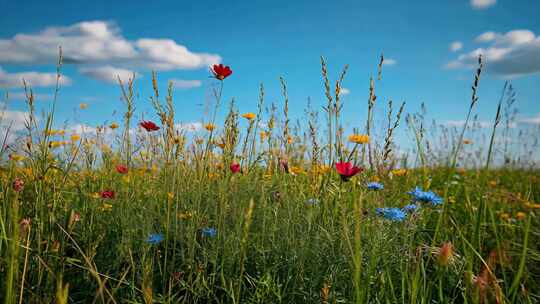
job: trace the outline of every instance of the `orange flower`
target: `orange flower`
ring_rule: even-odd
[[[241,116],[246,119],[251,121],[252,120],[256,117],[256,114],[249,112],[247,113],[241,115]]]
[[[208,131],[210,132],[214,130],[217,127],[213,124],[211,123],[207,123],[209,124],[204,125],[204,128]]]
[[[367,135],[357,134],[353,134],[348,137],[348,139],[349,141],[356,144],[365,144],[369,142],[369,136]]]
[[[450,264],[453,260],[454,256],[454,250],[453,246],[451,242],[446,242],[439,248],[437,254],[437,258],[438,264],[442,266],[446,266]]]

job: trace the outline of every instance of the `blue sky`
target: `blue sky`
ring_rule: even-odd
[[[5,12],[0,20],[0,91],[11,93],[14,99],[20,99],[20,80],[23,76],[33,84],[41,107],[48,107],[53,89],[49,73],[54,73],[54,44],[63,43],[64,57],[76,59],[77,63],[65,63],[63,71],[70,81],[62,87],[58,104],[58,121],[96,125],[107,121],[120,120],[122,107],[118,85],[110,81],[118,74],[125,75],[130,71],[136,71],[137,115],[153,118],[148,98],[151,93],[151,70],[157,70],[162,92],[168,79],[187,80],[190,85],[200,81],[200,86],[175,89],[175,100],[178,122],[200,121],[214,80],[208,78],[208,66],[217,60],[231,66],[234,75],[226,79],[224,97],[228,100],[234,96],[241,112],[256,111],[259,83],[265,84],[268,102],[281,103],[278,76],[285,77],[289,90],[292,117],[302,118],[308,96],[316,106],[324,103],[319,56],[323,55],[328,61],[331,78],[335,80],[344,64],[351,65],[343,85],[351,92],[344,96],[344,122],[347,127],[364,126],[370,74],[375,74],[378,57],[382,51],[390,64],[384,66],[383,81],[376,87],[380,102],[389,99],[407,102],[406,112],[416,112],[424,101],[431,116],[441,122],[463,120],[470,100],[470,87],[474,72],[469,68],[477,50],[486,56],[486,72],[481,82],[477,112],[481,120],[492,120],[502,86],[509,78],[517,91],[517,105],[520,110],[519,123],[525,126],[540,124],[540,99],[538,85],[540,78],[540,1],[481,0],[365,1],[156,1],[131,1],[127,4],[118,1],[44,1],[0,1],[0,10]],[[9,111],[26,111],[21,99],[9,103]],[[90,106],[84,111],[76,110],[82,101]]]

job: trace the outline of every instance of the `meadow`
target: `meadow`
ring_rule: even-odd
[[[109,122],[90,132],[73,133],[57,126],[54,99],[47,113],[37,114],[32,88],[26,87],[28,112],[25,131],[9,143],[5,139],[1,149],[0,254],[0,300],[5,304],[22,303],[540,303],[540,175],[535,158],[540,130],[520,131],[513,127],[515,91],[507,84],[493,112],[493,124],[488,128],[479,128],[475,115],[483,66],[481,58],[472,79],[470,105],[463,126],[445,128],[425,120],[422,108],[418,113],[378,97],[377,86],[382,79],[383,57],[365,95],[368,120],[356,122],[354,131],[342,126],[342,83],[347,73],[347,66],[333,80],[322,57],[322,92],[327,102],[321,111],[309,104],[302,119],[290,118],[286,81],[281,77],[282,99],[278,104],[267,102],[262,84],[256,113],[239,110],[227,89],[227,79],[235,76],[229,66],[214,65],[210,75],[215,78],[209,115],[196,133],[177,126],[172,86],[159,89],[155,73],[151,84],[118,81],[124,107],[123,121]],[[135,110],[136,85],[153,85],[153,94],[149,99],[158,120],[141,120]],[[411,135],[411,151],[405,154],[395,140],[406,133]],[[374,117],[377,106],[385,111],[385,117]]]

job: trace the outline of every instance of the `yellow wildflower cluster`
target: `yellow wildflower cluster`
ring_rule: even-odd
[[[407,170],[405,169],[395,169],[391,171],[392,176],[397,176],[397,177],[401,176],[405,176],[407,174]]]
[[[365,144],[369,142],[369,137],[368,135],[358,134],[353,134],[348,137],[349,142],[351,142],[357,144]]]
[[[46,131],[46,135],[49,136],[64,136],[65,134],[65,130],[51,130],[53,129]]]

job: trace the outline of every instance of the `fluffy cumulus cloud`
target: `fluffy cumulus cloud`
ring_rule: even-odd
[[[497,0],[470,0],[470,3],[473,8],[478,9],[485,9],[494,5],[495,5]]]
[[[463,43],[459,41],[455,41],[451,43],[449,47],[450,51],[455,52],[461,50],[463,47]]]
[[[194,52],[170,39],[160,39],[142,38],[134,40],[128,40],[123,36],[119,27],[114,22],[98,21],[86,21],[67,26],[58,26],[48,27],[37,33],[25,34],[18,34],[8,39],[0,39],[0,63],[21,64],[53,64],[57,61],[59,45],[61,46],[65,64],[77,64],[83,66],[105,66],[98,72],[88,72],[90,68],[84,68],[86,75],[103,80],[105,71],[113,71],[112,65],[117,69],[136,70],[140,69],[165,70],[194,69],[203,68],[221,61],[221,57],[216,54]]]
[[[476,67],[478,56],[482,55],[485,60],[486,71],[506,78],[513,78],[540,72],[540,36],[536,36],[531,30],[514,30],[506,33],[486,32],[480,35],[476,38],[476,42],[485,45],[467,53],[459,55],[456,59],[448,63],[447,67],[452,69],[461,68],[471,68]]]
[[[200,87],[202,84],[203,83],[199,80],[190,80],[174,79],[170,79],[170,80],[173,84],[174,88],[181,89],[186,89]]]
[[[133,71],[126,69],[109,66],[101,66],[97,67],[83,67],[79,69],[82,74],[104,82],[113,83],[118,83],[118,79],[122,80],[124,83],[135,76],[136,77],[140,77],[140,74],[136,73]]]
[[[0,88],[19,88],[23,87],[23,78],[27,83],[27,84],[33,87],[45,87],[52,86],[56,85],[57,77],[56,73],[27,72],[9,73],[0,67]],[[71,79],[63,75],[59,80],[61,85],[68,85],[71,83]]]

